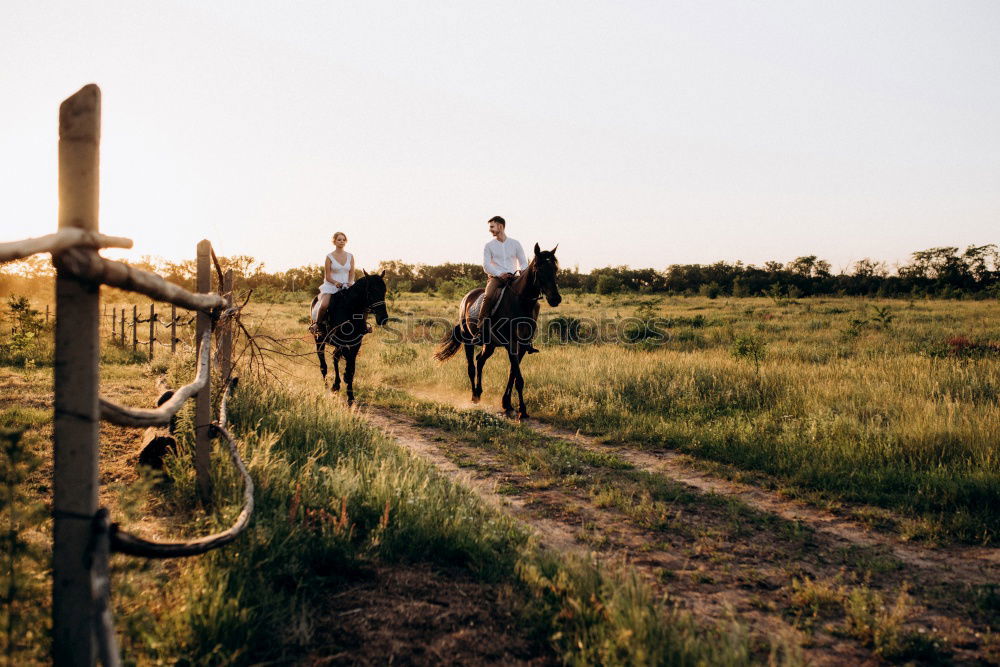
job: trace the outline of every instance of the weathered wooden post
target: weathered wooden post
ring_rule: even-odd
[[[149,361],[152,362],[154,358],[154,350],[155,328],[156,317],[155,304],[151,303],[150,305],[149,326],[149,332],[148,351]]]
[[[231,365],[232,343],[232,327],[231,322],[227,320],[222,327],[220,335],[220,371],[223,383],[228,382],[232,371]],[[224,277],[224,281],[222,292],[226,299],[228,306],[232,306],[233,300],[232,292],[233,290],[233,271],[229,268]]]
[[[125,314],[126,312],[124,307],[121,308],[120,325],[120,334],[119,341],[122,348],[126,347],[125,346]]]
[[[175,305],[171,304],[171,316],[170,333],[171,343],[170,341],[171,349],[171,354],[174,354],[176,350],[176,345],[177,339],[176,334],[177,318]]]
[[[132,351],[134,354],[137,350],[137,342],[138,344],[137,331],[138,318],[137,311],[137,306],[133,304],[132,315]]]
[[[198,490],[201,501],[206,504],[210,502],[212,491],[210,474],[210,451],[211,441],[210,436],[211,414],[211,381],[197,394],[195,417],[195,450],[194,455]],[[210,256],[212,244],[207,240],[202,240],[197,245],[197,291],[201,293],[209,293],[211,289]],[[211,329],[211,317],[207,314],[198,310],[196,332],[196,349],[200,349],[200,344],[204,334]],[[209,377],[211,377],[211,351],[207,354],[209,367]]]
[[[91,555],[93,519],[98,507],[98,449],[99,419],[98,397],[99,335],[99,285],[81,282],[57,268],[54,385],[53,557],[52,654],[55,665],[93,665],[96,659],[94,586],[95,578]],[[90,83],[60,105],[59,136],[59,229],[77,228],[98,232],[101,95],[99,87]]]
[[[117,324],[116,316],[117,314],[117,309],[112,307],[111,339],[112,343],[114,344],[116,340]],[[47,309],[47,316],[48,314],[48,307]]]
[[[46,304],[45,317],[46,326],[49,322],[50,318],[50,308],[49,304]]]

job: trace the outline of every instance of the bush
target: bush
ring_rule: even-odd
[[[699,294],[710,299],[716,299],[720,295],[722,291],[718,283],[714,281],[700,286]]]
[[[441,283],[438,289],[440,294],[444,297],[450,299],[466,294],[469,291],[481,286],[480,282],[469,278],[457,278]]]
[[[51,355],[51,349],[47,339],[42,335],[47,328],[39,312],[31,307],[30,302],[26,296],[11,295],[8,300],[9,321],[11,325],[11,333],[8,339],[0,343],[0,365],[31,366],[40,361],[47,361]]]
[[[731,348],[731,353],[734,358],[741,359],[751,359],[755,365],[755,370],[759,375],[760,363],[766,353],[767,344],[763,339],[753,336],[739,336],[734,341]]]
[[[566,316],[560,316],[551,320],[547,326],[547,333],[549,341],[557,341],[562,343],[577,342],[580,340],[580,327],[581,323],[578,318]]]
[[[599,294],[612,294],[621,291],[623,287],[622,282],[616,277],[611,275],[603,274],[598,278],[596,285],[596,292]]]

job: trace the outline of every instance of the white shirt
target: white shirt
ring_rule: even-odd
[[[488,275],[499,277],[505,273],[514,273],[518,270],[523,270],[527,268],[528,264],[525,254],[521,245],[517,240],[507,237],[503,243],[495,238],[485,245],[483,266]]]

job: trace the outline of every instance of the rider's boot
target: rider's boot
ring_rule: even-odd
[[[486,337],[485,333],[489,324],[488,317],[481,316],[478,321],[476,334],[473,343],[475,345],[484,345]]]

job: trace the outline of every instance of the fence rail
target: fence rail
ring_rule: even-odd
[[[58,665],[121,664],[110,604],[109,553],[116,552],[152,559],[200,554],[233,541],[248,526],[254,506],[252,482],[227,425],[226,407],[236,380],[229,377],[230,359],[222,359],[226,382],[218,420],[211,420],[211,334],[220,330],[224,342],[237,309],[232,308],[231,273],[227,282],[216,259],[220,287],[229,290],[227,296],[211,293],[209,257],[215,258],[208,240],[198,243],[198,293],[190,292],[152,273],[101,257],[96,250],[106,247],[131,248],[132,240],[98,233],[98,200],[101,97],[99,88],[91,83],[63,102],[60,107],[59,162],[59,231],[47,236],[0,244],[0,262],[22,259],[40,253],[50,252],[56,269],[56,305],[54,386],[53,561],[53,661]],[[195,465],[201,499],[207,503],[210,497],[209,457],[210,437],[222,437],[244,482],[243,507],[235,523],[223,532],[183,542],[159,543],[134,536],[111,521],[108,510],[98,507],[98,437],[100,420],[135,427],[168,424],[183,403],[196,396],[196,432]],[[176,344],[177,307],[196,312],[198,327],[198,370],[194,380],[156,410],[128,408],[99,397],[100,285],[113,286],[171,304],[171,346]],[[157,317],[151,305],[149,344],[151,358]],[[133,307],[132,346],[137,346],[138,311]],[[121,308],[119,342],[125,344],[125,308]],[[112,314],[112,336],[116,322]]]

